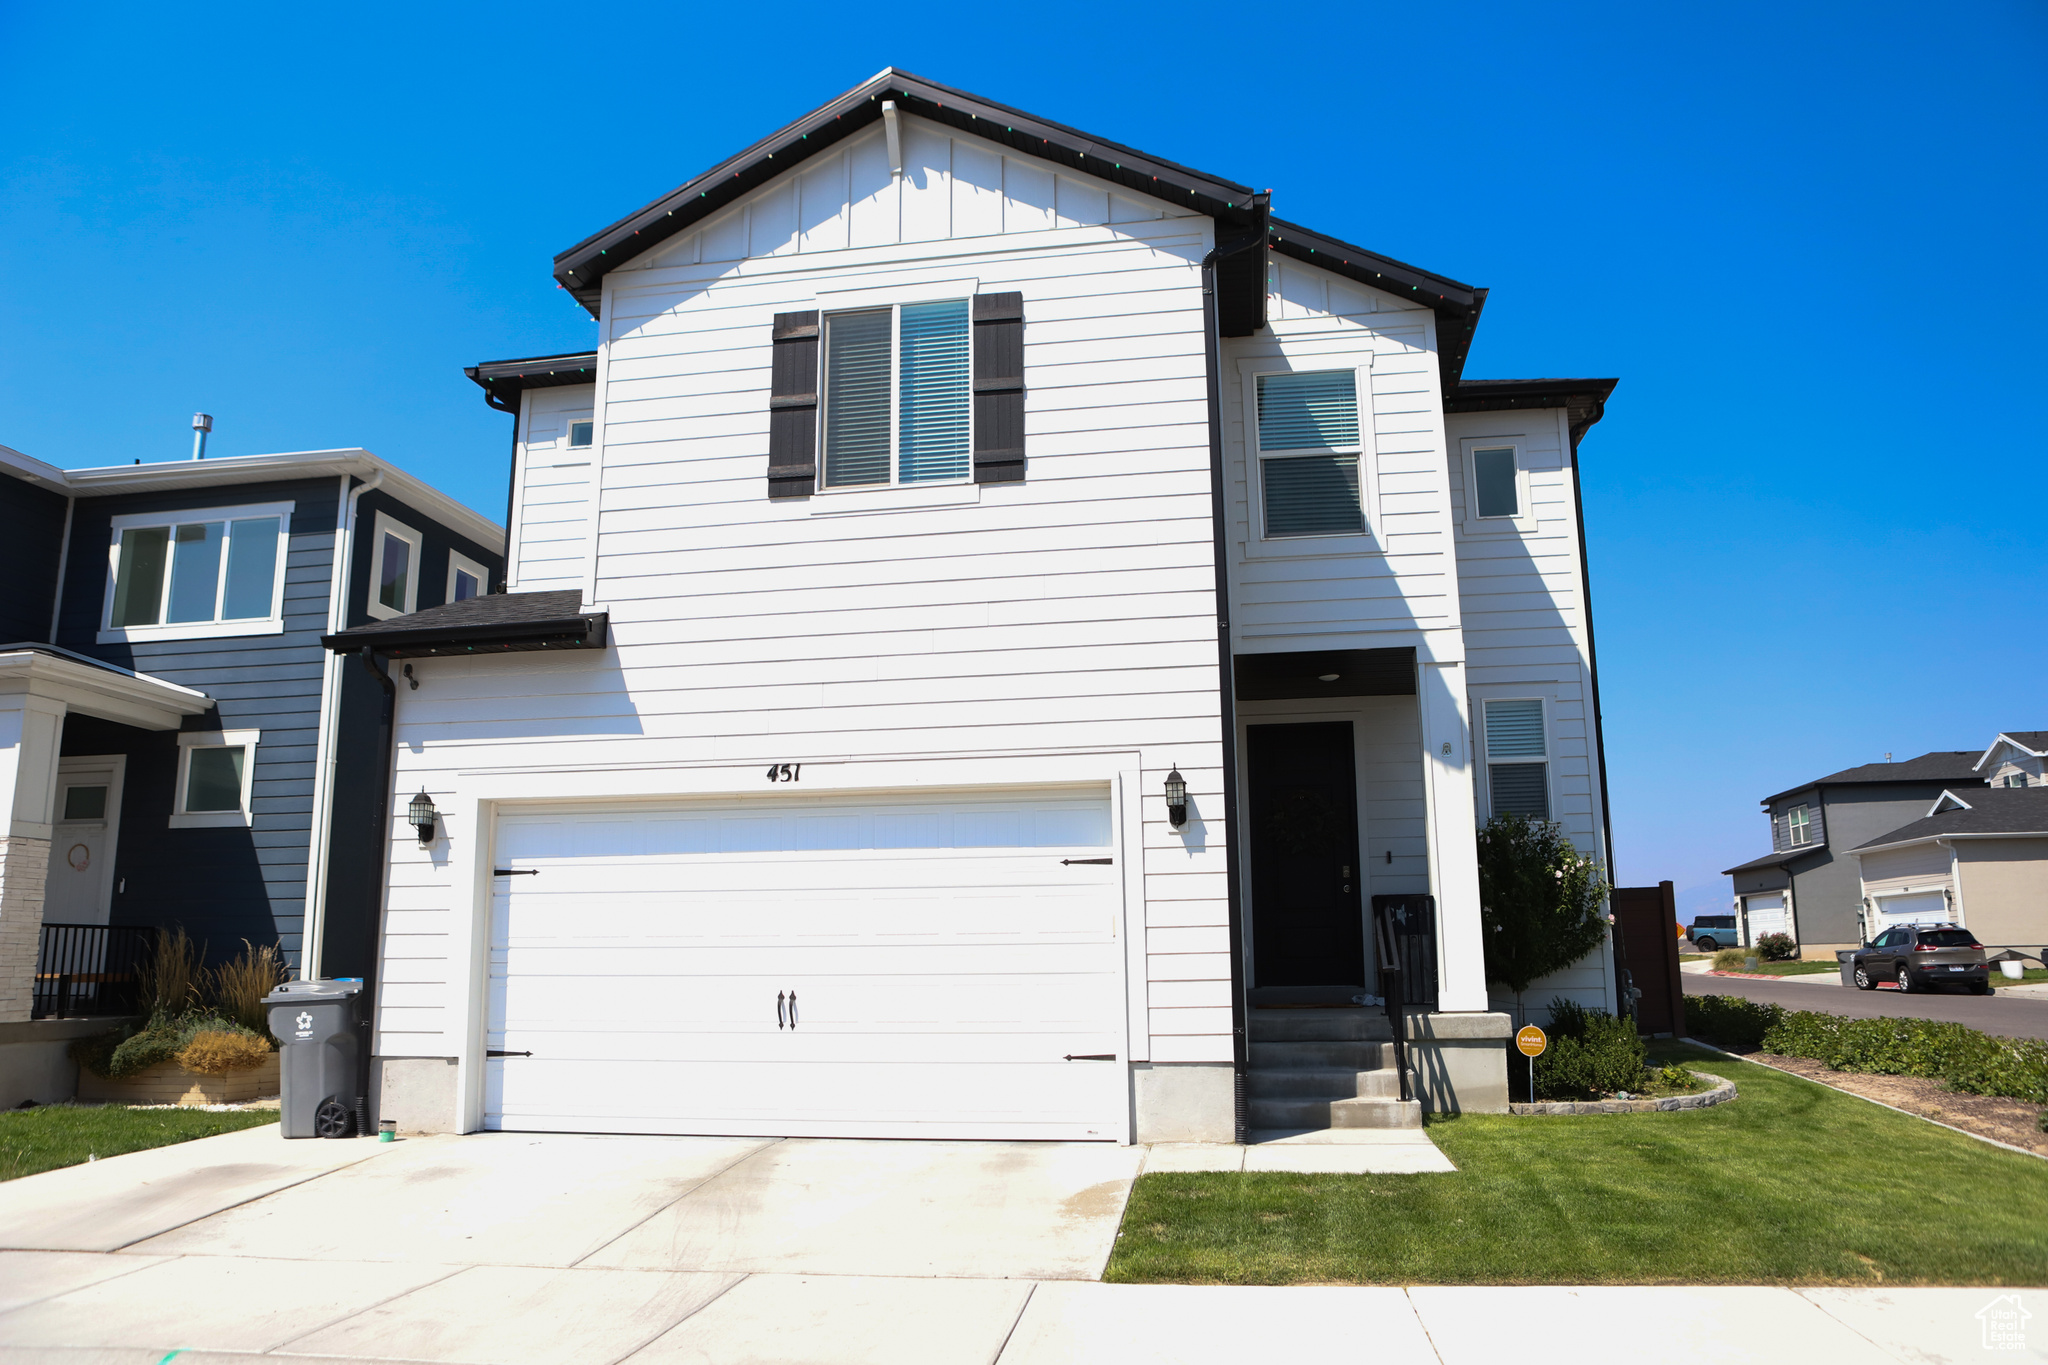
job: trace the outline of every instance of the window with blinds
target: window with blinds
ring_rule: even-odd
[[[824,335],[824,484],[831,487],[966,480],[972,473],[971,321],[968,300],[962,299],[828,315]]]
[[[1484,741],[1487,759],[1490,813],[1495,816],[1513,814],[1537,820],[1549,820],[1545,719],[1542,699],[1487,700],[1483,704]]]
[[[1348,369],[1257,376],[1257,429],[1265,530],[1267,538],[1360,534],[1365,528],[1360,480],[1361,434],[1356,372]]]

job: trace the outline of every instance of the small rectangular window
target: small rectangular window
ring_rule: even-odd
[[[594,420],[574,420],[569,423],[568,446],[573,449],[587,449],[593,445],[594,427]]]
[[[486,594],[489,589],[489,575],[484,566],[455,551],[450,552],[449,577],[444,601],[451,603],[464,601]]]
[[[101,642],[130,638],[125,632],[140,629],[148,635],[177,636],[249,634],[246,623],[280,623],[278,589],[286,546],[285,525],[289,504],[266,508],[197,512],[159,522],[142,514],[116,518],[105,631],[122,633],[103,638]],[[261,510],[263,515],[234,515]]]
[[[384,619],[409,614],[418,608],[418,571],[423,545],[421,533],[379,511],[370,543],[371,579],[368,612],[373,618]]]
[[[257,730],[215,732],[185,732],[178,735],[180,757],[174,803],[170,822],[171,828],[207,828],[251,825],[251,801],[254,757],[261,735]]]
[[[957,299],[827,315],[824,326],[824,485],[829,488],[966,480],[972,473],[971,321],[969,300]]]
[[[68,821],[96,821],[105,819],[108,791],[105,785],[70,786],[66,791],[61,819]]]
[[[1547,784],[1547,748],[1542,699],[1489,700],[1483,703],[1485,748],[1488,765],[1489,806],[1492,815],[1516,814],[1537,820],[1550,819]]]
[[[1810,816],[1809,809],[1804,805],[1793,808],[1787,816],[1788,839],[1791,844],[1797,846],[1807,844],[1811,838]]]
[[[1348,369],[1259,375],[1256,380],[1257,430],[1265,536],[1272,538],[1360,534],[1365,528],[1361,482],[1361,433],[1356,372]]]
[[[1478,504],[1478,516],[1482,518],[1513,518],[1520,515],[1519,494],[1515,449],[1510,447],[1473,450],[1474,474]]]
[[[2009,788],[2023,788],[2027,786],[2027,777],[2023,774],[2009,774],[2005,779],[2004,785]]]

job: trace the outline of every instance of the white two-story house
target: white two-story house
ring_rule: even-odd
[[[595,352],[479,365],[470,374],[516,422],[508,593],[347,631],[329,645],[409,665],[397,695],[393,839],[376,1011],[382,1112],[418,1128],[1227,1141],[1270,1130],[1408,1122],[1368,1009],[1401,964],[1417,1094],[1439,1108],[1504,1108],[1508,1019],[1489,998],[1481,951],[1474,830],[1497,810],[1554,818],[1603,862],[1608,845],[1575,452],[1614,380],[1466,381],[1461,372],[1486,292],[1273,218],[1265,194],[892,69],[558,256],[556,277],[600,322]],[[1549,985],[1612,1009],[1612,962],[1605,955]],[[422,794],[434,809],[421,841],[404,813]]]

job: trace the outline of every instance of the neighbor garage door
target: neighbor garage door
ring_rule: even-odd
[[[1876,900],[1876,928],[1881,929],[1903,924],[1938,924],[1948,921],[1948,904],[1944,893],[1937,891],[1930,893],[1920,893],[1882,897]]]
[[[1788,932],[1783,895],[1755,896],[1747,898],[1745,903],[1751,946],[1755,945],[1765,934]]]
[[[486,1074],[485,1126],[492,1129],[741,1134],[1115,1139],[1125,1128],[1120,870],[1111,863],[1111,816],[1106,787],[877,800],[774,797],[716,804],[508,810],[498,821],[493,900],[488,1047]]]

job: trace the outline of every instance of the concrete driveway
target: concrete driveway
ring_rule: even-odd
[[[1250,1359],[1369,1359],[1377,1365],[1489,1365],[1498,1358],[1583,1360],[1585,1320],[1684,1323],[1630,1346],[1650,1361],[1828,1359],[1833,1365],[1974,1358],[1979,1310],[2002,1290],[1802,1291],[1769,1288],[1445,1289],[1101,1285],[1098,1281],[1140,1162],[1167,1154],[1182,1168],[1190,1155],[1102,1145],[489,1135],[396,1142],[286,1142],[264,1127],[0,1184],[0,1364],[213,1365],[252,1359],[532,1365],[717,1362],[721,1365],[1239,1365]]]

